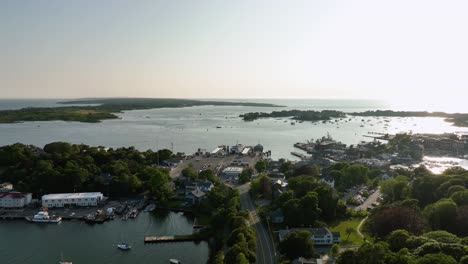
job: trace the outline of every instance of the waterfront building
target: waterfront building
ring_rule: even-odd
[[[13,190],[13,185],[11,183],[7,182],[0,184],[0,192],[9,192]]]
[[[263,153],[263,149],[264,149],[263,145],[259,144],[258,143],[255,147],[254,145],[254,151],[257,152]]]
[[[236,145],[231,147],[231,153],[237,154],[241,154],[244,149],[244,146],[242,144],[238,144]]]
[[[224,169],[222,173],[223,173],[224,176],[229,177],[239,177],[241,174],[243,170],[243,168],[241,167],[228,167]]]
[[[314,245],[331,245],[335,243],[339,243],[341,241],[340,238],[340,233],[338,232],[332,232],[330,231],[326,228],[291,228],[293,229],[280,230],[279,229],[278,234],[280,242],[284,240],[290,232],[295,231],[308,231],[311,233],[311,237],[314,243]]]
[[[87,193],[68,193],[50,194],[42,196],[42,206],[47,208],[58,207],[81,206],[97,206],[100,202],[104,200],[103,194],[99,192],[89,192]]]
[[[31,202],[32,198],[32,197],[31,193],[11,192],[4,192],[0,193],[0,208],[22,208],[26,206]]]

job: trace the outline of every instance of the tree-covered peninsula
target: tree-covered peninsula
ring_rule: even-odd
[[[333,110],[324,110],[320,111],[308,110],[286,110],[282,111],[274,111],[270,113],[264,112],[252,112],[240,115],[241,118],[245,121],[252,121],[261,118],[277,118],[290,117],[295,120],[306,121],[325,121],[334,118],[344,118],[346,115],[368,117],[437,117],[444,118],[446,122],[453,123],[454,126],[463,127],[468,127],[468,113],[452,113],[438,112],[416,111],[403,111],[381,110],[358,112],[349,113]]]
[[[245,121],[252,121],[260,118],[291,117],[295,120],[306,121],[316,121],[329,120],[332,118],[340,118],[345,117],[346,114],[343,112],[332,110],[315,111],[311,110],[301,111],[303,110],[285,110],[283,111],[274,111],[270,113],[260,112],[253,112],[244,114],[239,116]]]
[[[92,99],[71,101],[61,102],[61,104],[68,105],[74,104],[73,106],[34,108],[26,108],[15,110],[4,110],[0,111],[0,123],[11,123],[29,121],[60,121],[97,122],[107,119],[115,119],[119,118],[116,114],[123,111],[149,109],[162,108],[174,108],[211,105],[218,106],[243,106],[266,107],[278,107],[277,105],[260,103],[242,102],[209,101],[199,100],[173,99],[142,98],[117,98],[113,99]]]

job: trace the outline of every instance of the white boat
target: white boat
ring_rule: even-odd
[[[150,204],[143,210],[146,212],[150,212],[155,210],[156,206],[153,202],[152,204]]]
[[[59,216],[57,216],[55,215],[49,216],[48,212],[46,211],[39,211],[32,219],[28,218],[27,219],[33,222],[42,223],[58,223],[63,219]]]
[[[179,260],[175,259],[169,259],[170,263],[171,264],[181,264],[181,262]]]
[[[130,250],[131,248],[131,246],[126,243],[121,243],[117,245],[118,249],[125,250]]]

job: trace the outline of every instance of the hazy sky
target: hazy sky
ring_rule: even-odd
[[[468,92],[468,1],[394,0],[390,1],[368,0],[307,1],[239,0],[232,1],[204,0],[125,1],[1,0],[0,8],[0,97],[60,97],[118,97],[259,98],[276,98],[281,97],[400,98],[409,94],[414,99],[443,100],[447,103],[452,96],[457,102],[467,101]]]

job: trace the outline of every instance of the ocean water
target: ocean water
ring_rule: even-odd
[[[248,145],[263,144],[266,150],[271,150],[273,158],[297,159],[289,153],[295,150],[292,144],[318,138],[328,135],[346,144],[356,144],[370,139],[364,136],[369,132],[378,132],[393,133],[402,132],[425,133],[468,132],[468,128],[455,127],[440,118],[375,118],[349,117],[324,124],[320,122],[307,122],[291,124],[291,120],[284,118],[275,118],[259,119],[253,122],[245,122],[238,115],[249,112],[264,112],[293,109],[329,110],[333,109],[349,112],[383,109],[392,109],[391,104],[380,101],[358,100],[327,100],[323,99],[285,100],[241,100],[246,101],[271,103],[286,106],[281,108],[265,107],[219,106],[204,106],[184,108],[169,108],[127,111],[118,115],[121,119],[107,120],[100,123],[86,123],[57,121],[45,122],[30,122],[11,124],[0,124],[0,146],[18,142],[40,146],[56,141],[65,141],[75,143],[82,143],[95,146],[120,147],[134,146],[141,150],[167,148],[177,152],[193,153],[199,148],[210,151],[219,145],[232,145],[238,143]],[[57,105],[57,100],[0,100],[0,109],[15,109],[25,107],[41,107]]]

